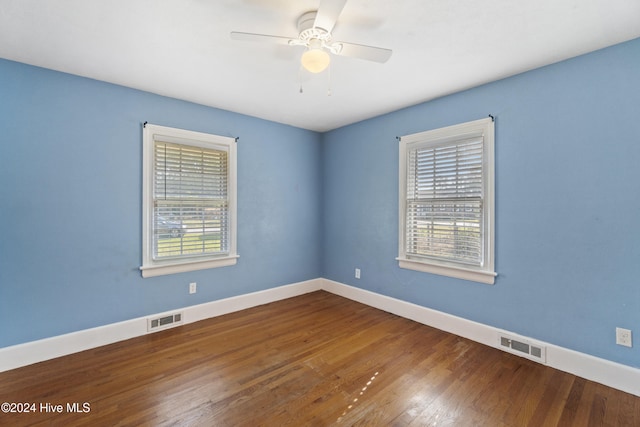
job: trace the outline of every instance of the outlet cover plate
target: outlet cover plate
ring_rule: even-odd
[[[616,330],[616,344],[623,346],[630,347],[632,347],[632,334],[631,330],[617,327]]]

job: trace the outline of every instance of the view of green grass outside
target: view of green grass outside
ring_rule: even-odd
[[[202,233],[187,233],[179,237],[159,236],[157,243],[158,257],[165,257],[183,255],[193,254],[214,253],[222,251],[222,243],[219,234],[212,235],[210,234],[205,235]]]

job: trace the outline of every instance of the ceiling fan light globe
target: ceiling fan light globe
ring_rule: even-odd
[[[321,49],[309,49],[303,53],[301,59],[301,63],[304,68],[308,71],[314,73],[319,73],[325,70],[328,66],[330,62],[330,58],[329,54],[325,51]]]

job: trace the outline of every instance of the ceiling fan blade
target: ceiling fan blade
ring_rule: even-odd
[[[341,45],[342,47],[338,52],[334,52],[338,55],[357,58],[381,63],[385,63],[391,56],[392,50],[384,48],[356,44],[343,42],[337,42],[333,45]]]
[[[292,41],[298,40],[287,37],[268,35],[252,33],[238,32],[230,32],[231,39],[240,41],[261,42],[281,44],[286,45],[290,45]]]
[[[321,28],[330,33],[335,25],[337,20],[345,5],[347,0],[322,0],[319,6],[314,23],[314,27]]]

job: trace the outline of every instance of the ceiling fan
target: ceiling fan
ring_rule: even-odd
[[[391,57],[392,51],[388,49],[333,40],[331,32],[335,25],[337,20],[345,5],[347,0],[321,0],[318,10],[307,12],[300,16],[297,22],[299,34],[296,38],[241,32],[231,32],[231,38],[235,40],[275,43],[292,46],[303,46],[307,48],[301,58],[302,67],[313,73],[319,73],[326,69],[330,62],[330,57],[329,53],[348,57],[352,57],[381,63],[385,63]]]

